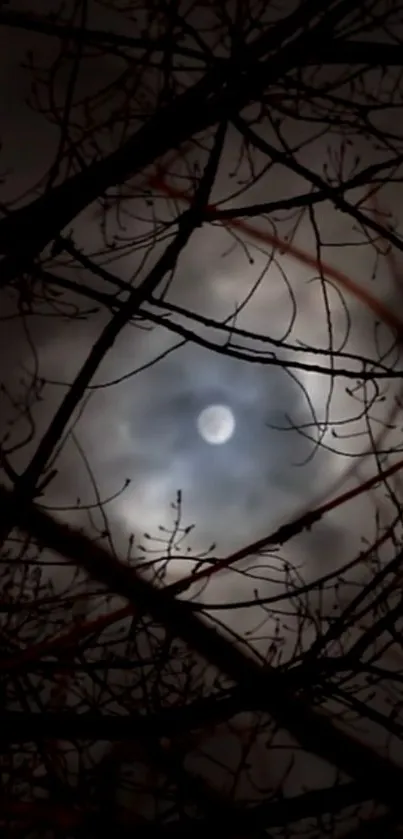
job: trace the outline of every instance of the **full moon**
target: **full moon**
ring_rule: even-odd
[[[201,411],[198,417],[197,426],[200,434],[207,443],[214,445],[222,444],[228,441],[234,432],[235,426],[235,420],[232,412],[226,405],[210,405]]]

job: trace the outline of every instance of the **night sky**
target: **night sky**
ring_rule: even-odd
[[[398,318],[403,315],[402,257],[387,250],[347,214],[324,199],[303,212],[283,208],[247,221],[255,230],[279,237],[307,255],[305,261],[240,228],[215,222],[197,227],[171,273],[121,333],[97,371],[50,465],[51,479],[37,501],[62,521],[82,526],[91,537],[102,535],[103,545],[138,564],[155,560],[164,584],[179,580],[207,556],[212,562],[275,531],[282,524],[369,477],[402,455],[402,376],[361,384],[360,373],[381,362],[387,368],[402,366],[395,334],[372,309],[343,285],[342,274],[385,305]],[[336,612],[374,572],[369,563],[345,574],[342,583],[317,588],[298,604],[288,594],[271,609],[254,601],[284,594],[340,568],[368,547],[402,507],[399,477],[382,486],[338,508],[284,546],[251,557],[190,590],[196,605],[211,606],[203,614],[219,620],[276,663],[299,657]],[[22,473],[112,312],[77,291],[37,280],[33,314],[14,290],[0,290],[0,436],[13,468]],[[42,254],[47,270],[63,280],[114,296],[113,312],[128,298],[121,285],[139,286],[165,250],[176,219],[187,204],[172,195],[189,185],[189,172],[203,172],[212,143],[212,129],[178,151],[164,182],[150,181],[154,168],[107,192],[108,208],[90,204],[62,233],[105,274],[101,280],[65,251]],[[348,179],[362,169],[401,152],[401,113],[388,108],[373,115],[378,140],[349,124],[341,130],[323,102],[324,119],[304,119],[310,104],[296,97],[303,114],[294,119],[287,97],[288,114],[278,123],[270,117],[284,89],[273,84],[266,123],[258,127],[262,136],[275,147],[290,150],[302,169],[299,174],[256,151],[252,162],[235,125],[230,125],[209,203],[227,208],[282,201],[310,192],[313,186],[301,173],[304,167],[333,184]],[[0,200],[18,208],[44,191],[61,139],[54,112],[60,121],[71,79],[72,55],[53,66],[52,85],[33,83],[26,50],[35,67],[50,67],[58,55],[58,42],[41,34],[10,28],[0,53]],[[133,68],[118,56],[97,54],[83,61],[74,83],[71,137],[86,160],[110,154],[156,110],[156,75],[149,68],[135,87]],[[276,731],[271,752],[266,724],[254,740],[243,789],[256,800],[270,789],[294,793],[335,781],[334,768],[295,746],[288,732]],[[232,769],[240,763],[241,737],[230,721],[228,731],[207,735],[202,747],[214,757],[205,772],[225,777],[219,762],[225,752]],[[231,410],[235,428],[226,443],[211,445],[201,436],[197,425],[202,411],[217,404]],[[141,28],[142,16],[131,23],[92,1],[88,3],[88,25],[134,35]],[[401,161],[394,171],[396,179],[378,190],[379,207],[401,235]],[[345,72],[341,65],[306,69],[305,84],[319,85],[318,73],[331,85]],[[395,71],[370,70],[366,85],[381,99]],[[12,10],[52,11],[54,1],[10,2]],[[61,590],[74,574],[61,563],[49,573]],[[347,196],[365,212],[375,212],[361,186]],[[109,130],[108,121],[141,100],[141,117],[135,110]],[[99,126],[96,147],[83,132],[84,120]],[[285,14],[285,3],[266,3],[267,17]],[[354,641],[367,626],[351,626],[344,634]],[[186,758],[202,765],[197,743]],[[315,263],[319,250],[326,267],[326,281]],[[352,96],[348,82],[337,87],[339,96]],[[109,98],[101,92],[118,79],[118,87]],[[203,669],[203,690],[216,673]],[[377,556],[390,560],[393,540]],[[373,703],[389,716],[383,695]],[[321,709],[335,711],[325,692]],[[257,112],[252,105],[242,116],[252,121]],[[67,175],[63,167],[53,175],[57,184]],[[184,87],[195,80],[184,72],[180,82]],[[171,649],[173,671],[180,660]],[[368,741],[374,732],[362,728]]]
[[[103,498],[116,494],[128,478],[132,483],[106,506],[118,545],[124,545],[130,532],[142,543],[144,532],[157,537],[159,525],[169,527],[176,513],[169,507],[182,490],[182,526],[196,525],[186,541],[196,551],[205,551],[215,542],[214,553],[221,555],[271,532],[278,525],[325,495],[345,470],[358,464],[357,456],[369,443],[358,394],[346,391],[355,381],[341,378],[331,390],[328,377],[259,362],[247,363],[190,343],[171,349],[182,339],[150,321],[145,329],[131,323],[119,338],[93,382],[94,389],[57,464],[58,473],[47,489],[46,504],[56,506],[92,503],[95,497],[79,447],[85,452]],[[179,261],[164,299],[205,316],[292,343],[294,349],[283,357],[329,366],[329,316],[332,346],[371,359],[394,343],[389,330],[382,326],[374,332],[374,316],[358,301],[329,283],[325,296],[318,273],[287,256],[272,253],[270,248],[241,236],[238,243],[227,228],[206,225],[195,233]],[[40,403],[34,409],[36,427],[35,438],[15,456],[16,469],[23,465],[108,315],[101,311],[76,321],[46,317],[26,318],[22,325],[6,319],[0,340],[8,355],[2,379],[18,390],[17,374],[29,375],[36,365],[46,383]],[[50,38],[9,30],[8,50],[1,57],[4,92],[1,109],[6,196],[20,196],[42,178],[56,147],[57,131],[24,102],[30,95],[30,76],[20,65],[28,44],[42,64],[53,56]],[[385,258],[378,257],[351,220],[324,204],[316,210],[314,221],[320,228],[324,258],[393,306],[401,306],[400,294],[393,283]],[[336,513],[282,552],[307,578],[339,561],[361,544],[362,535],[372,535],[370,498]],[[295,146],[301,144],[301,161],[320,170],[331,149],[340,151],[342,141],[336,134],[311,131],[306,125],[299,129],[290,118],[283,129]],[[304,181],[275,165],[233,204],[288,197],[302,190]],[[197,417],[202,409],[214,403],[229,406],[235,418],[235,432],[226,444],[210,446],[197,432]],[[174,206],[161,194],[151,207],[139,198],[132,198],[120,236],[149,235],[154,217],[171,218]],[[230,129],[212,201],[228,198],[242,180],[242,167],[234,177],[233,170],[239,151],[239,137]],[[98,212],[91,206],[70,229],[75,244],[91,256],[103,243]],[[86,64],[77,85],[78,96],[114,77],[122,69],[117,58]],[[144,254],[138,250],[104,265],[117,276],[130,281]],[[314,222],[306,214],[293,234],[293,243],[315,254]],[[345,167],[358,151],[363,165],[376,154],[364,139],[343,149]],[[251,585],[229,573],[219,584],[229,599]],[[228,336],[177,316],[177,321],[222,345]],[[374,421],[392,410],[394,385],[387,386],[383,402],[373,408]],[[276,216],[280,235],[291,235],[297,218],[285,213]],[[88,272],[67,267],[61,257],[53,263],[62,276],[88,279]],[[151,250],[138,278],[143,278],[165,245],[160,242]],[[392,212],[398,205],[397,191],[390,187],[383,192],[383,203]],[[65,292],[63,306],[79,303],[82,311],[94,306]],[[182,559],[171,563],[169,575],[175,578],[185,566]],[[279,363],[284,351],[261,344],[260,351],[274,352]],[[360,365],[348,358],[339,365],[358,370]],[[12,312],[13,302],[3,295],[4,312]],[[316,356],[303,351],[303,345],[325,352]],[[360,475],[371,474],[371,462],[361,465]],[[63,93],[63,72],[54,89]],[[252,344],[246,339],[238,342],[246,351]],[[82,520],[73,510],[69,518]],[[109,236],[115,231],[110,217]],[[274,129],[267,125],[268,138]]]

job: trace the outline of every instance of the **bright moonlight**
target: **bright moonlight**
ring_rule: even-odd
[[[214,445],[224,444],[230,439],[233,434],[235,427],[235,420],[232,411],[226,405],[210,405],[201,411],[198,417],[197,424],[198,430],[202,438],[208,443]]]

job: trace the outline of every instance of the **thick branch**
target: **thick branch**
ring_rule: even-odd
[[[13,502],[8,509],[8,513],[0,527],[0,542],[6,538],[14,524],[14,508],[34,496],[37,483],[75,410],[79,404],[88,386],[102,361],[122,330],[129,322],[137,311],[141,303],[153,293],[169,271],[174,270],[178,258],[200,220],[203,209],[208,200],[216,175],[225,138],[226,126],[222,123],[219,127],[214,145],[191,207],[179,217],[177,234],[143,282],[133,290],[122,308],[117,311],[96,340],[87,358],[50,423],[30,462],[14,487]]]
[[[0,286],[10,282],[85,208],[111,187],[124,182],[191,137],[240,110],[282,75],[303,62],[314,46],[330,36],[331,29],[352,9],[349,0],[341,0],[327,6],[325,14],[315,23],[324,7],[320,0],[312,0],[303,4],[295,11],[251,44],[240,50],[228,64],[215,66],[199,81],[163,109],[159,110],[141,129],[120,148],[104,159],[94,163],[56,188],[0,221],[0,251],[7,256],[1,262]],[[287,45],[278,52],[278,45],[283,43]]]
[[[193,613],[186,602],[175,599],[163,589],[156,589],[146,580],[137,575],[129,565],[114,559],[102,546],[93,543],[77,530],[60,524],[31,504],[23,503],[13,512],[18,526],[48,548],[73,561],[92,577],[107,586],[109,591],[120,595],[142,613],[148,612],[156,621],[187,642],[199,654],[242,687],[244,691],[254,697],[281,727],[286,728],[304,749],[319,756],[365,786],[370,796],[397,810],[401,809],[401,789],[403,782],[403,771],[393,763],[378,755],[365,745],[349,736],[340,728],[336,726],[322,713],[314,710],[301,698],[294,695],[289,688],[286,676],[268,666],[264,668],[230,643],[212,627],[207,625]],[[0,488],[0,507],[7,518],[13,505],[13,494],[4,488]]]
[[[113,51],[125,49],[144,50],[151,50],[157,52],[162,52],[167,48],[166,39],[160,38],[154,41],[143,37],[136,37],[114,32],[79,27],[58,20],[53,17],[33,14],[3,8],[0,12],[0,25],[42,34],[63,40],[68,39],[73,42],[77,42],[89,46],[98,46],[106,51],[109,46]],[[170,43],[170,48],[174,50],[174,54],[198,60],[205,62],[205,56],[196,50]]]
[[[35,32],[57,38],[80,42],[89,46],[98,46],[102,48],[145,50],[163,53],[167,47],[166,39],[162,38],[154,40],[96,29],[84,29],[40,15],[34,15],[9,9],[1,9],[0,14],[0,25]],[[399,67],[403,65],[403,55],[400,44],[350,40],[346,41],[337,39],[330,45],[317,44],[312,53],[306,56],[305,62],[306,66],[325,65],[359,65]],[[205,63],[206,56],[205,52],[200,51],[169,42],[169,46],[175,55],[191,58]],[[223,63],[228,60],[214,57],[214,62]]]

